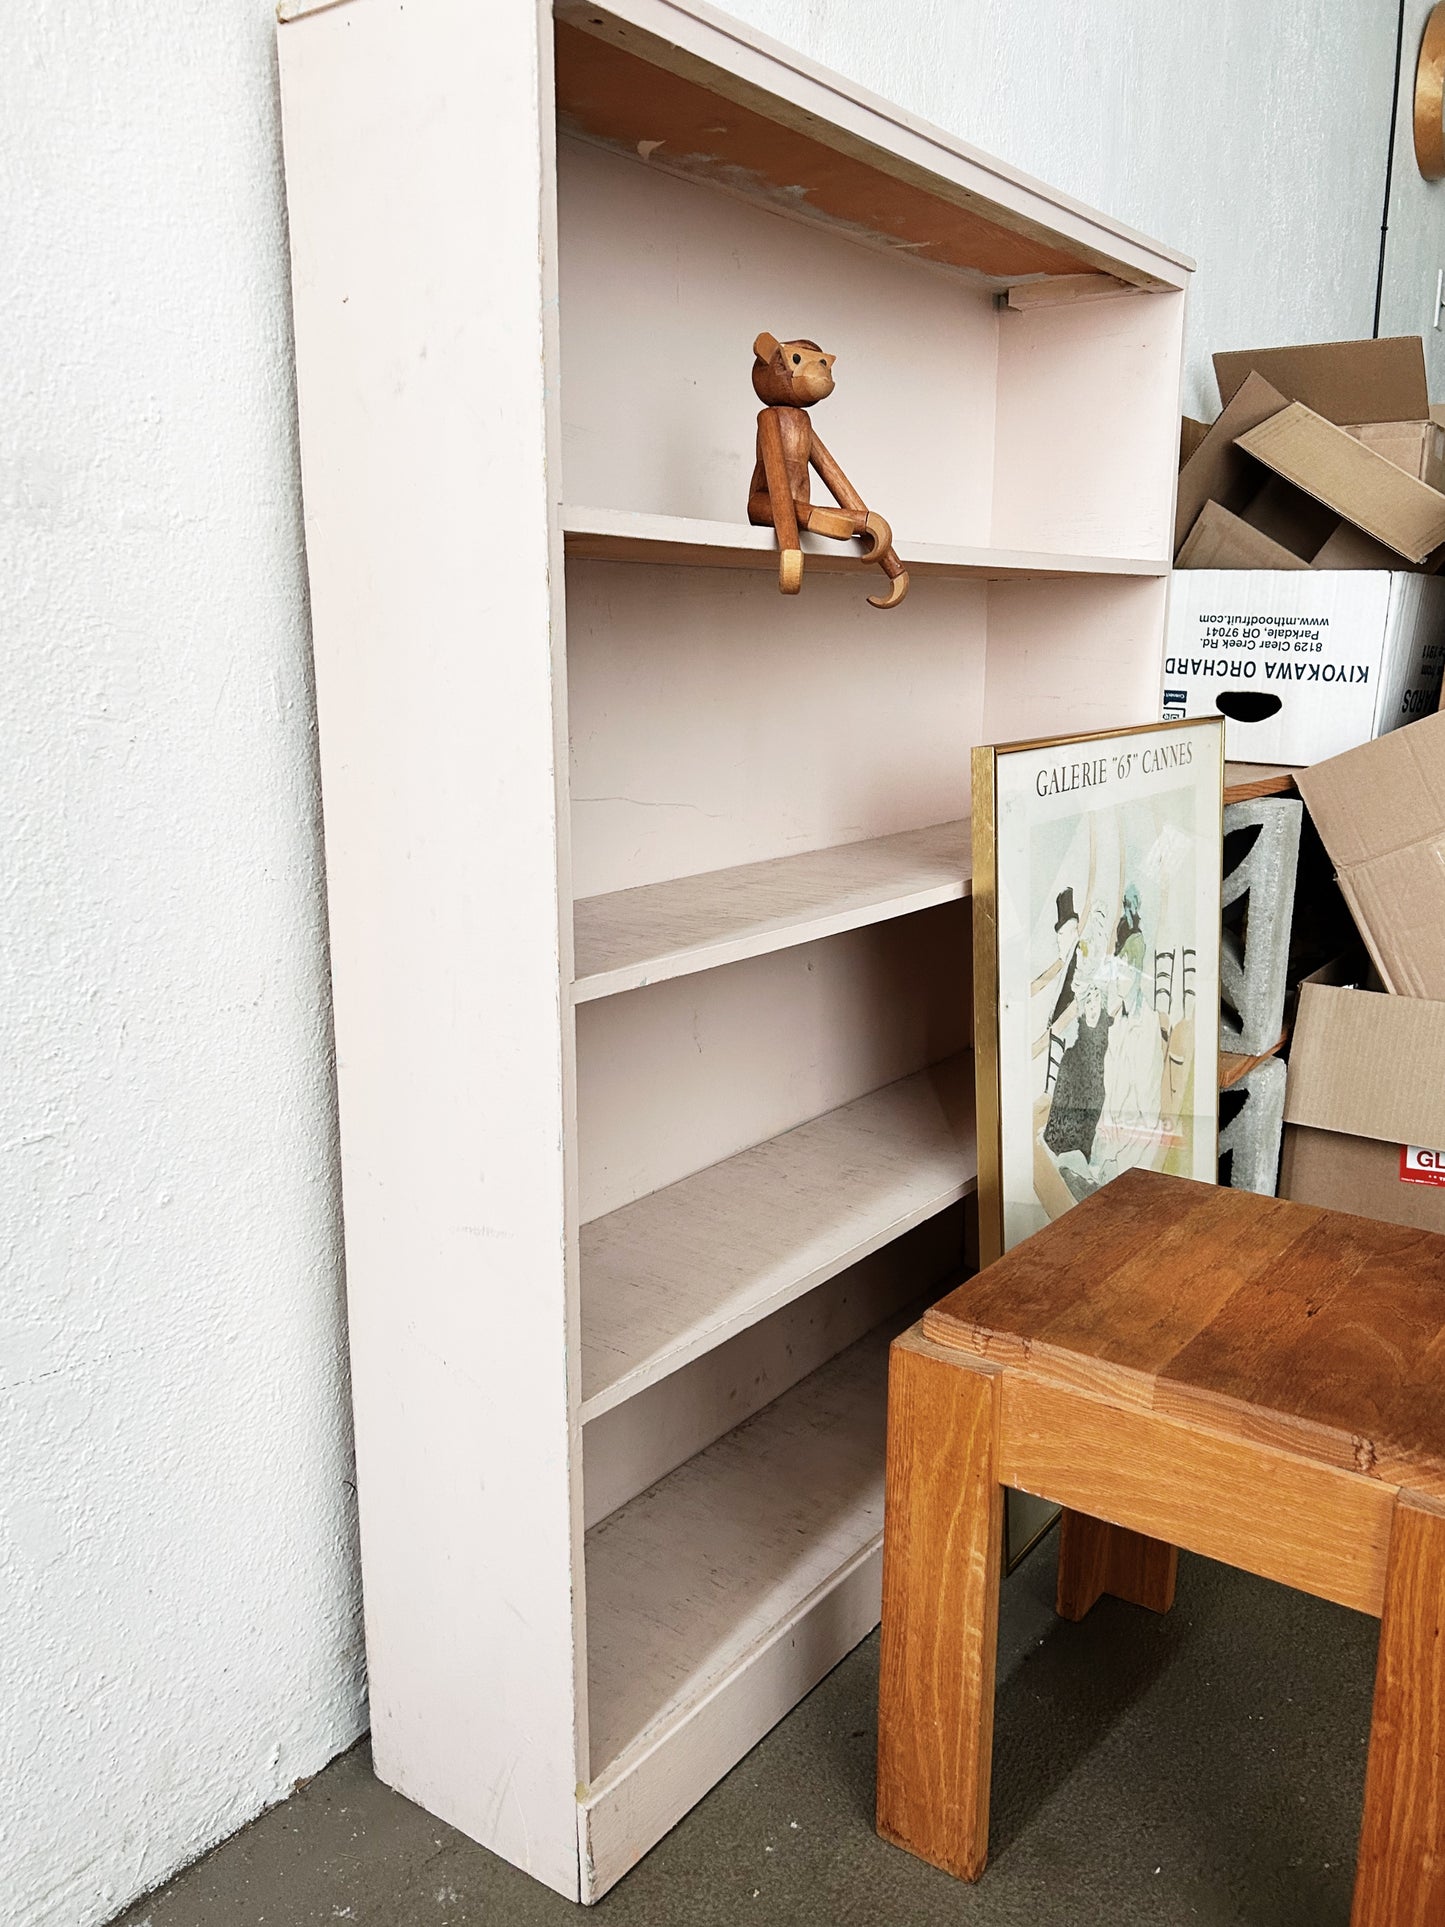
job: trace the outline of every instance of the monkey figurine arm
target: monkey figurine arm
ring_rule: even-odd
[[[869,604],[879,608],[896,607],[906,595],[909,585],[907,572],[893,549],[891,528],[882,516],[869,511],[839,465],[814,430],[810,457],[812,465],[842,508],[853,512],[853,520],[861,520],[862,526],[848,530],[849,534],[870,535],[874,540],[864,559],[878,564],[889,578],[891,587],[885,597],[868,596]]]
[[[779,408],[765,408],[758,417],[758,458],[749,505],[750,521],[774,526],[779,548],[779,588],[783,594],[796,594],[801,590],[803,569],[796,503],[780,417],[796,412]]]
[[[882,516],[870,511],[814,430],[805,410],[833,392],[833,357],[808,340],[781,342],[764,332],[754,342],[753,386],[765,405],[758,419],[757,459],[750,487],[748,511],[752,524],[775,527],[779,546],[779,588],[786,594],[800,591],[804,564],[799,528],[837,540],[861,539],[869,543],[862,560],[878,563],[891,581],[887,596],[867,598],[876,608],[896,608],[908,590],[908,576],[892,547],[891,530]],[[811,505],[810,468],[815,470],[837,500],[837,507]]]

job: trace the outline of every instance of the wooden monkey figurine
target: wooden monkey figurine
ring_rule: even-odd
[[[804,564],[799,529],[840,540],[863,539],[869,543],[862,560],[877,563],[891,582],[886,596],[868,596],[869,604],[884,609],[897,607],[907,593],[910,578],[893,549],[891,531],[883,517],[869,510],[817,434],[805,411],[833,392],[833,357],[808,340],[782,342],[764,331],[754,342],[753,387],[765,405],[758,418],[757,459],[750,487],[748,511],[751,524],[775,527],[779,546],[779,588],[786,595],[800,592]],[[810,465],[835,497],[838,507],[815,507],[810,502]]]

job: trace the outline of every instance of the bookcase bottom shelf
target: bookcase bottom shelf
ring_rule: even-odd
[[[597,1526],[586,1537],[590,1725],[594,1776],[578,1810],[584,1899],[598,1899],[877,1623],[880,1609],[887,1348],[907,1318],[889,1321]]]

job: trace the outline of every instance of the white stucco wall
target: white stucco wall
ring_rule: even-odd
[[[1372,330],[1397,19],[1395,0],[1321,0],[1307,8],[1274,0],[1202,0],[1187,8],[1154,0],[914,0],[881,10],[873,0],[728,0],[730,11],[998,155],[1196,257],[1197,270],[1190,298],[1184,402],[1187,411],[1212,418],[1219,402],[1208,357],[1217,349],[1368,335]]]
[[[0,1927],[91,1927],[315,1770],[363,1725],[317,818],[269,0],[37,2],[10,10],[0,76],[0,591],[4,937],[0,1373]],[[1392,0],[1323,0],[1313,9],[1206,0],[1187,12],[1152,0],[897,0],[732,0],[741,15],[1026,168],[1198,255],[1186,402],[1208,408],[1210,348],[1370,332],[1395,19]],[[1421,326],[1440,251],[1440,197],[1403,172],[1385,328]]]
[[[0,85],[0,635],[2,639],[0,1085],[0,1913],[6,1927],[90,1927],[324,1764],[363,1727],[304,571],[300,552],[281,193],[273,100],[273,30],[262,0],[157,7],[145,0],[46,1],[7,11]]]

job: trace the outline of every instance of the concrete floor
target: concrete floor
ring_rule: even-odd
[[[1006,1586],[1002,1618],[991,1863],[981,1885],[969,1889],[878,1840],[872,1829],[878,1636],[861,1646],[598,1906],[598,1927],[945,1927],[1347,1927],[1378,1628],[1371,1620],[1191,1557],[1182,1560],[1178,1604],[1164,1620],[1108,1600],[1077,1628],[1053,1618],[1054,1535]],[[579,1911],[375,1782],[364,1745],[343,1756],[302,1790],[120,1918],[120,1927],[450,1927],[564,1927]]]

